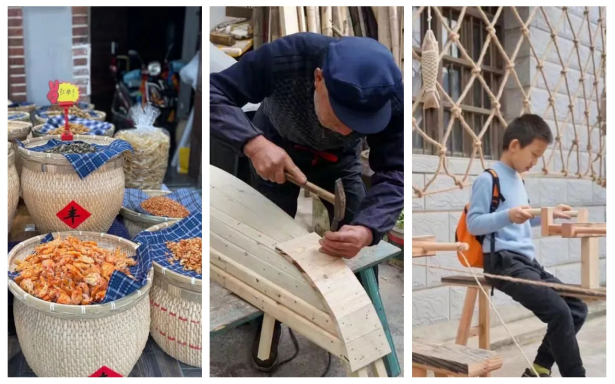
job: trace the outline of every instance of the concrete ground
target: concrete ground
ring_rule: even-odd
[[[583,361],[586,371],[587,377],[606,377],[607,360],[606,359],[606,316],[600,316],[586,322],[577,336]],[[497,377],[516,377],[520,376],[528,365],[526,361],[516,346],[498,350],[504,356],[504,363],[501,369],[494,372],[492,376]],[[528,358],[532,363],[539,346],[541,342],[541,338],[535,338],[535,341],[527,344],[521,345],[523,351]],[[556,364],[552,369],[552,377],[561,377]]]
[[[229,331],[224,334],[212,337],[210,341],[210,377],[265,377],[269,374],[259,372],[252,368],[251,350],[257,328],[254,324],[248,323]],[[404,376],[404,321],[403,291],[404,277],[403,270],[384,264],[379,269],[380,291],[402,372],[400,376]],[[273,375],[277,377],[320,377],[324,372],[327,365],[327,352],[300,335],[295,333],[299,346],[299,352],[295,359],[279,368]],[[289,358],[296,352],[288,328],[283,325],[279,348],[279,362]],[[311,199],[304,198],[302,193],[299,200],[299,206],[296,220],[307,226],[311,224]],[[326,377],[346,377],[346,371],[340,360],[332,356],[331,365]]]

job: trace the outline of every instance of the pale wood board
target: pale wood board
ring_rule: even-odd
[[[412,344],[412,357],[413,365],[416,363],[421,365],[440,369],[451,374],[458,374],[476,377],[500,368],[503,363],[503,357],[495,352],[482,349],[471,348],[450,343],[436,342],[420,338],[413,337]]]
[[[285,254],[304,274],[318,289],[330,311],[337,323],[339,334],[346,343],[348,358],[348,363],[353,372],[375,361],[391,352],[379,319],[367,294],[352,272],[341,259],[326,255],[318,251],[320,237],[316,234],[312,233],[278,245],[277,248]]]
[[[315,324],[299,315],[265,295],[250,287],[238,279],[220,269],[214,265],[210,264],[210,275],[212,279],[222,286],[233,292],[264,312],[269,314],[295,331],[303,335],[322,348],[347,361],[344,344],[336,336],[322,329]]]
[[[297,14],[297,7],[291,6],[279,6],[280,20],[280,25],[281,35],[285,36],[300,32],[299,22]]]
[[[333,334],[337,335],[337,331],[334,322],[329,313],[315,307],[288,291],[281,288],[275,284],[246,267],[239,264],[212,248],[210,262],[225,271],[242,281],[253,288],[284,305],[305,318],[310,319],[322,328]]]

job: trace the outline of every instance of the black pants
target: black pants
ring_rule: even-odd
[[[560,296],[556,291],[550,288],[487,278],[488,282],[497,289],[505,293],[531,311],[543,322],[548,324],[547,332],[537,353],[534,363],[551,370],[553,363],[557,363],[560,372],[563,377],[585,377],[585,373],[576,336],[587,318],[588,309],[586,304],[580,299]],[[494,254],[485,254],[485,273],[501,275],[524,279],[554,283],[561,283],[561,281],[548,272],[535,260],[531,260],[523,255],[508,251],[501,251]]]

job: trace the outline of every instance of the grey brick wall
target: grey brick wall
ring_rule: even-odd
[[[444,276],[457,274],[428,267],[438,266],[462,268],[454,252],[443,252],[434,257],[418,260],[428,266],[412,268],[413,303],[412,307],[413,327],[459,319],[466,289],[441,286],[440,279]],[[590,221],[606,222],[606,190],[590,180],[568,179],[547,176],[526,178],[526,185],[533,207],[552,206],[561,203],[566,203],[576,208],[588,207]],[[469,188],[425,197],[412,199],[412,235],[434,234],[438,242],[453,242],[455,229],[462,209],[469,199]],[[534,236],[538,260],[552,273],[566,283],[579,284],[581,276],[580,251],[580,239],[562,239],[557,237],[541,238],[539,228],[535,228]],[[559,80],[562,68],[554,48],[546,55],[545,70],[547,85],[540,78],[531,92],[531,112],[543,115],[548,105],[547,89],[554,90]],[[578,60],[574,54],[567,76],[572,96],[577,90],[582,71],[591,54],[586,22],[579,38],[582,65],[578,66]],[[531,54],[529,44],[523,43],[514,65],[526,93],[536,76],[536,60]],[[437,156],[413,155],[412,164],[412,175],[413,185],[421,187],[432,178],[438,163]],[[539,57],[543,57],[551,36],[543,17],[540,13],[530,25],[530,36]],[[509,82],[504,93],[503,106],[507,121],[519,115],[522,107],[522,99],[515,83]],[[581,144],[581,167],[587,167],[587,127],[582,125],[584,106],[584,99],[581,93],[574,107],[578,139]],[[511,11],[507,10],[505,14],[505,48],[510,56],[515,48],[521,32]],[[557,37],[564,61],[567,61],[573,46],[573,35],[566,19],[564,25],[557,30]],[[555,97],[558,123],[562,126],[569,104],[567,88],[562,80]],[[570,120],[562,129],[562,143],[565,159],[575,135]],[[457,158],[447,158],[449,170],[461,176],[465,173],[469,159]],[[601,283],[606,283],[606,239],[601,239],[600,248]],[[445,175],[440,175],[428,190],[438,190],[454,187],[452,180]],[[576,31],[581,25],[584,7],[569,7],[571,21]],[[547,15],[554,29],[562,12],[561,7],[547,7]],[[498,306],[519,305],[497,291],[493,302]],[[591,7],[589,13],[592,31],[596,30],[598,17],[598,7]],[[602,42],[599,37],[595,44],[594,57],[598,66],[603,51]],[[596,122],[597,100],[594,96],[589,108],[591,122]],[[585,82],[588,92],[593,82],[593,68],[590,61]],[[480,163],[475,161],[470,172],[471,177],[476,177],[482,170]],[[562,165],[558,155],[549,169],[553,172],[561,171]],[[577,172],[576,157],[573,152],[568,169],[572,173]],[[531,9],[519,6],[518,11],[523,19],[527,19]],[[599,134],[592,136],[594,156],[599,143]],[[546,119],[555,132],[555,122],[552,117]],[[604,87],[600,78],[599,95]],[[412,80],[418,80],[416,73]]]

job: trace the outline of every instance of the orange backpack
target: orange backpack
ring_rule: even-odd
[[[483,268],[483,250],[482,246],[485,235],[475,236],[468,231],[467,224],[467,216],[469,208],[469,203],[465,207],[457,226],[455,234],[455,241],[469,244],[469,250],[464,252],[465,257],[468,261],[471,267],[479,268]],[[489,172],[492,177],[492,196],[490,208],[490,214],[496,211],[500,202],[505,200],[500,191],[499,177],[493,169],[488,169],[484,172]],[[495,232],[491,234],[491,253],[495,252]],[[458,259],[464,266],[468,266],[460,251],[458,251]]]

